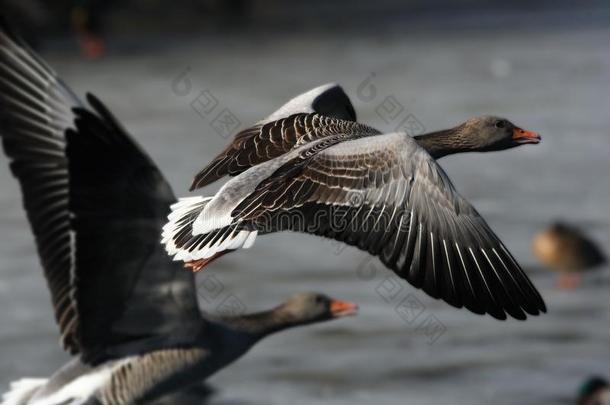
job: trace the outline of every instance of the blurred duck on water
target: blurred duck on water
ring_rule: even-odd
[[[559,272],[557,284],[559,288],[575,288],[581,283],[582,273],[596,268],[606,263],[605,255],[595,243],[576,227],[562,222],[557,222],[535,236],[532,242],[532,250],[541,263],[553,270]]]
[[[577,405],[610,405],[610,387],[605,379],[596,376],[588,379],[581,385],[578,395]]]
[[[13,173],[20,183],[25,207],[51,296],[63,348],[75,358],[49,378],[27,378],[14,382],[3,398],[2,405],[107,404],[126,404],[148,402],[201,381],[239,358],[263,337],[288,328],[335,319],[356,314],[356,304],[332,299],[320,293],[303,293],[295,295],[279,306],[263,312],[218,317],[203,315],[199,310],[194,276],[167,256],[159,241],[161,230],[175,196],[155,164],[96,97],[87,95],[88,105],[82,103],[41,58],[0,21],[0,136]]]

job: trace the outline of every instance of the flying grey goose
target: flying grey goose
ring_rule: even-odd
[[[196,272],[224,253],[252,246],[257,235],[285,230],[301,231],[335,239],[357,247],[379,257],[384,264],[416,287],[457,307],[464,307],[478,314],[487,313],[498,319],[506,319],[507,315],[521,319],[547,311],[542,298],[513,257],[479,214],[457,191],[435,159],[452,153],[496,151],[541,141],[539,134],[521,129],[506,119],[490,116],[475,117],[456,127],[412,138],[405,133],[383,134],[363,124],[315,113],[293,111],[284,112],[287,117],[243,131],[228,148],[195,178],[194,187],[203,186],[225,175],[233,175],[214,196],[184,198],[173,206],[162,239],[168,253]]]
[[[10,391],[3,396],[3,405],[42,404],[124,404],[145,402],[200,381],[240,357],[262,337],[286,328],[351,315],[356,311],[355,305],[312,293],[299,294],[270,311],[231,317],[203,317],[198,307],[193,275],[168,257],[158,242],[162,226],[175,197],[156,165],[128,134],[99,100],[92,95],[87,96],[88,106],[81,103],[55,73],[16,36],[0,22],[0,136],[13,173],[20,183],[25,207],[51,294],[62,345],[75,358],[48,379],[23,379],[13,384]]]

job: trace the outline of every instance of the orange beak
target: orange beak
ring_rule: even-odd
[[[520,144],[526,144],[528,143],[537,144],[541,141],[541,137],[538,133],[531,131],[524,130],[520,128],[516,127],[513,131],[513,135],[512,136],[513,140]]]
[[[356,315],[358,312],[358,306],[353,303],[345,301],[333,300],[330,305],[330,311],[333,317],[343,317]]]

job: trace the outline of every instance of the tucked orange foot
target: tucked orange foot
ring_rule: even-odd
[[[203,267],[209,263],[210,259],[199,259],[201,260],[197,260],[186,262],[185,261],[184,267],[188,269],[190,269],[194,272],[198,272],[203,269]]]
[[[202,270],[205,266],[211,262],[227,253],[231,252],[233,250],[228,250],[217,253],[210,257],[205,259],[201,259],[185,262],[184,267],[191,270],[196,273]]]

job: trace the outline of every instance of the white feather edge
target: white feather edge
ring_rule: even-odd
[[[222,215],[216,215],[208,210],[204,209],[200,215],[193,224],[193,235],[200,235],[208,233],[216,229],[219,229],[229,225],[231,225],[233,219],[229,213],[226,213]]]
[[[83,403],[94,396],[97,390],[101,389],[110,379],[114,371],[118,368],[134,359],[136,357],[128,357],[123,359],[106,363],[78,377],[56,390],[39,398],[33,390],[38,390],[44,386],[49,380],[48,379],[26,378],[11,383],[10,387],[10,391],[3,395],[1,405],[25,405],[26,403],[32,405],[52,405],[68,403]],[[24,398],[30,398],[29,402],[24,402]]]
[[[207,205],[214,197],[204,197],[198,196],[182,198],[171,206],[172,211],[168,216],[169,222],[163,227],[162,238],[162,243],[165,245],[167,253],[176,261],[189,261],[209,258],[220,252],[227,250],[235,250],[241,248],[248,248],[252,246],[257,235],[257,231],[252,231],[242,230],[236,233],[230,233],[231,237],[221,238],[212,245],[208,245],[198,250],[191,252],[177,247],[171,237],[188,225],[188,222],[178,227],[177,222],[186,215],[190,215],[199,208],[202,212],[197,216],[193,225],[193,235],[199,235],[204,234],[231,224],[231,219],[229,215],[229,221],[208,221],[209,227],[202,233],[194,230],[204,212]]]
[[[179,249],[175,245],[171,237],[181,230],[186,224],[179,227],[177,223],[178,220],[191,212],[199,206],[203,206],[207,201],[211,200],[211,197],[205,197],[197,196],[195,197],[190,197],[182,198],[170,207],[172,210],[168,216],[168,223],[165,224],[162,231],[161,239],[161,243],[165,245],[167,253],[172,256],[178,253]]]
[[[2,401],[0,405],[22,405],[27,403],[26,398],[31,398],[35,393],[38,390],[47,383],[48,379],[44,378],[23,378],[21,379],[10,383],[9,390],[1,396]]]

